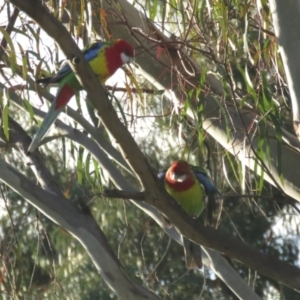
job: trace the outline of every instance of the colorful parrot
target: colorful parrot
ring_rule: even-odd
[[[85,58],[89,63],[94,73],[98,76],[100,83],[103,83],[111,76],[124,64],[129,63],[133,61],[134,53],[133,47],[126,41],[120,39],[115,41],[105,42],[96,42],[86,49],[83,52]],[[44,86],[54,83],[59,83],[58,90],[55,100],[52,103],[49,110],[28,149],[27,154],[29,155],[38,147],[40,142],[47,133],[50,127],[72,97],[79,91],[83,89],[69,65],[66,62],[54,76],[37,80],[37,83],[41,83]]]
[[[212,182],[204,169],[196,166],[189,165],[186,161],[178,160],[179,161],[174,161],[168,169],[158,174],[159,179],[164,180],[166,191],[182,206],[185,211],[193,217],[198,217],[202,212],[205,206],[205,199],[208,195],[208,202],[207,206],[211,206],[209,202],[213,201],[212,207],[215,203],[214,194],[221,195]],[[184,250],[185,261],[187,269],[193,269],[202,267],[201,249],[198,244],[196,244],[182,236],[182,243]],[[210,224],[211,220],[209,220]]]
[[[202,168],[190,165],[186,161],[180,160],[174,161],[168,169],[158,174],[159,179],[164,179],[166,191],[182,206],[185,211],[193,217],[198,217],[202,212],[205,206],[205,201],[206,195],[208,198],[208,203],[214,200],[214,194],[222,195],[220,193],[216,188],[210,179],[206,171]]]

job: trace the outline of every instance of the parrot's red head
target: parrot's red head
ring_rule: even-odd
[[[127,63],[129,63],[133,61],[134,55],[134,50],[132,46],[127,42],[124,40],[120,39],[112,42],[111,46],[106,48],[105,53],[107,67],[109,72],[108,77],[109,77],[115,73],[115,71],[123,65]]]
[[[174,189],[178,191],[181,191],[189,189],[194,184],[195,180],[195,178],[189,165],[186,161],[182,161],[180,160],[178,161],[174,161],[169,168],[166,173],[165,180],[168,185]]]
[[[115,41],[113,47],[118,54],[122,61],[122,64],[124,64],[132,62],[134,57],[134,50],[132,46],[126,41],[121,39]]]

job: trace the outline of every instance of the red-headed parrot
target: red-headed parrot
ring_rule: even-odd
[[[89,63],[94,73],[98,76],[100,83],[103,83],[111,76],[124,64],[129,63],[133,61],[134,53],[133,47],[126,41],[120,39],[115,41],[105,42],[97,42],[86,48],[83,52],[85,58]],[[64,64],[58,72],[58,73],[51,77],[37,80],[37,82],[46,86],[53,83],[58,83],[58,91],[55,99],[52,103],[49,110],[28,149],[27,154],[31,154],[39,145],[40,142],[47,133],[50,127],[56,119],[65,106],[74,95],[83,88],[78,81],[75,75],[68,64]]]
[[[183,208],[187,213],[193,217],[198,217],[202,212],[205,207],[205,198],[208,197],[208,206],[212,206],[213,211],[215,202],[214,195],[215,194],[221,195],[212,182],[204,169],[190,165],[185,161],[179,160],[178,161],[174,161],[168,169],[158,174],[159,179],[164,180],[165,187],[167,191]],[[182,239],[184,250],[186,265],[187,269],[202,268],[201,248],[196,244],[182,237]]]
[[[208,203],[214,201],[214,194],[221,195],[212,182],[204,169],[202,168],[190,165],[186,161],[180,160],[173,162],[169,168],[165,171],[158,174],[159,179],[164,179],[166,191],[182,206],[185,211],[193,217],[198,217],[202,212],[205,206],[205,201],[206,195],[208,198]]]

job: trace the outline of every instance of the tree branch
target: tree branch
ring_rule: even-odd
[[[106,189],[102,192],[105,197],[112,198],[130,199],[138,201],[144,201],[145,197],[145,194],[142,192],[134,192],[124,191],[116,189]]]
[[[77,65],[71,65],[72,69],[80,76],[81,81],[88,93],[89,98],[97,110],[103,123],[109,132],[115,137],[121,148],[124,156],[132,167],[145,190],[146,202],[154,206],[167,216],[170,220],[180,231],[185,236],[191,240],[204,246],[212,248],[242,262],[247,266],[258,271],[262,274],[285,284],[300,291],[300,270],[297,268],[286,263],[282,262],[248,246],[240,241],[228,235],[208,227],[205,227],[197,221],[191,219],[165,191],[132,137],[124,126],[119,120],[110,102],[108,101],[104,92],[88,64],[84,60],[82,54],[63,26],[46,11],[39,1],[27,0],[10,0],[16,5],[34,19],[60,46],[66,57],[72,60],[75,56],[81,60]],[[98,101],[100,95],[101,101]]]
[[[74,206],[70,201],[59,195],[54,195],[45,191],[40,187],[33,183],[26,177],[15,169],[7,164],[4,160],[0,159],[0,180],[5,183],[22,196],[30,203],[57,224],[61,226],[72,234],[82,244],[89,254],[101,275],[108,284],[121,299],[133,299],[137,300],[144,299],[149,299],[158,300],[158,297],[129,278],[107,241],[105,236],[92,216],[84,213]]]

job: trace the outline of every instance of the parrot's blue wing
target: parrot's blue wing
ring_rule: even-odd
[[[90,47],[86,48],[83,52],[84,56],[87,61],[90,61],[95,58],[98,54],[101,48],[108,45],[110,43],[104,42],[96,42],[98,43],[93,43]]]
[[[221,194],[214,185],[213,183],[204,169],[199,167],[191,166],[192,170],[193,170],[195,175],[198,180],[203,186],[207,195],[211,193],[216,193],[220,195],[222,195]]]
[[[57,83],[66,75],[72,72],[71,68],[67,62],[65,62],[59,70],[53,77],[49,77],[42,79],[37,80],[38,83],[42,83],[45,86],[52,83]],[[95,43],[94,43],[83,51],[84,56],[87,61],[91,61],[92,59],[96,57],[100,50],[104,46],[108,45],[110,43],[104,42],[97,42]]]
[[[216,226],[219,224],[219,220],[221,215],[223,201],[222,200],[222,195],[217,189],[214,185],[204,168],[194,166],[190,166],[199,182],[201,183],[205,190],[205,192],[207,196],[206,217],[206,221],[205,223]],[[215,194],[218,194],[220,196],[218,200],[215,198]]]
[[[94,43],[83,51],[84,57],[87,61],[90,61],[97,56],[100,50],[103,46],[108,44],[109,43],[101,42],[96,42],[98,43]],[[55,76],[60,78],[69,73],[72,71],[68,63],[65,63]]]
[[[98,43],[94,43],[83,51],[84,57],[87,61],[89,61],[96,57],[98,53],[103,46],[108,44],[109,43],[101,42],[96,42]],[[55,76],[57,80],[58,79],[64,76],[72,71],[68,63],[67,63],[62,66],[62,67],[58,72],[53,78],[53,80]]]

